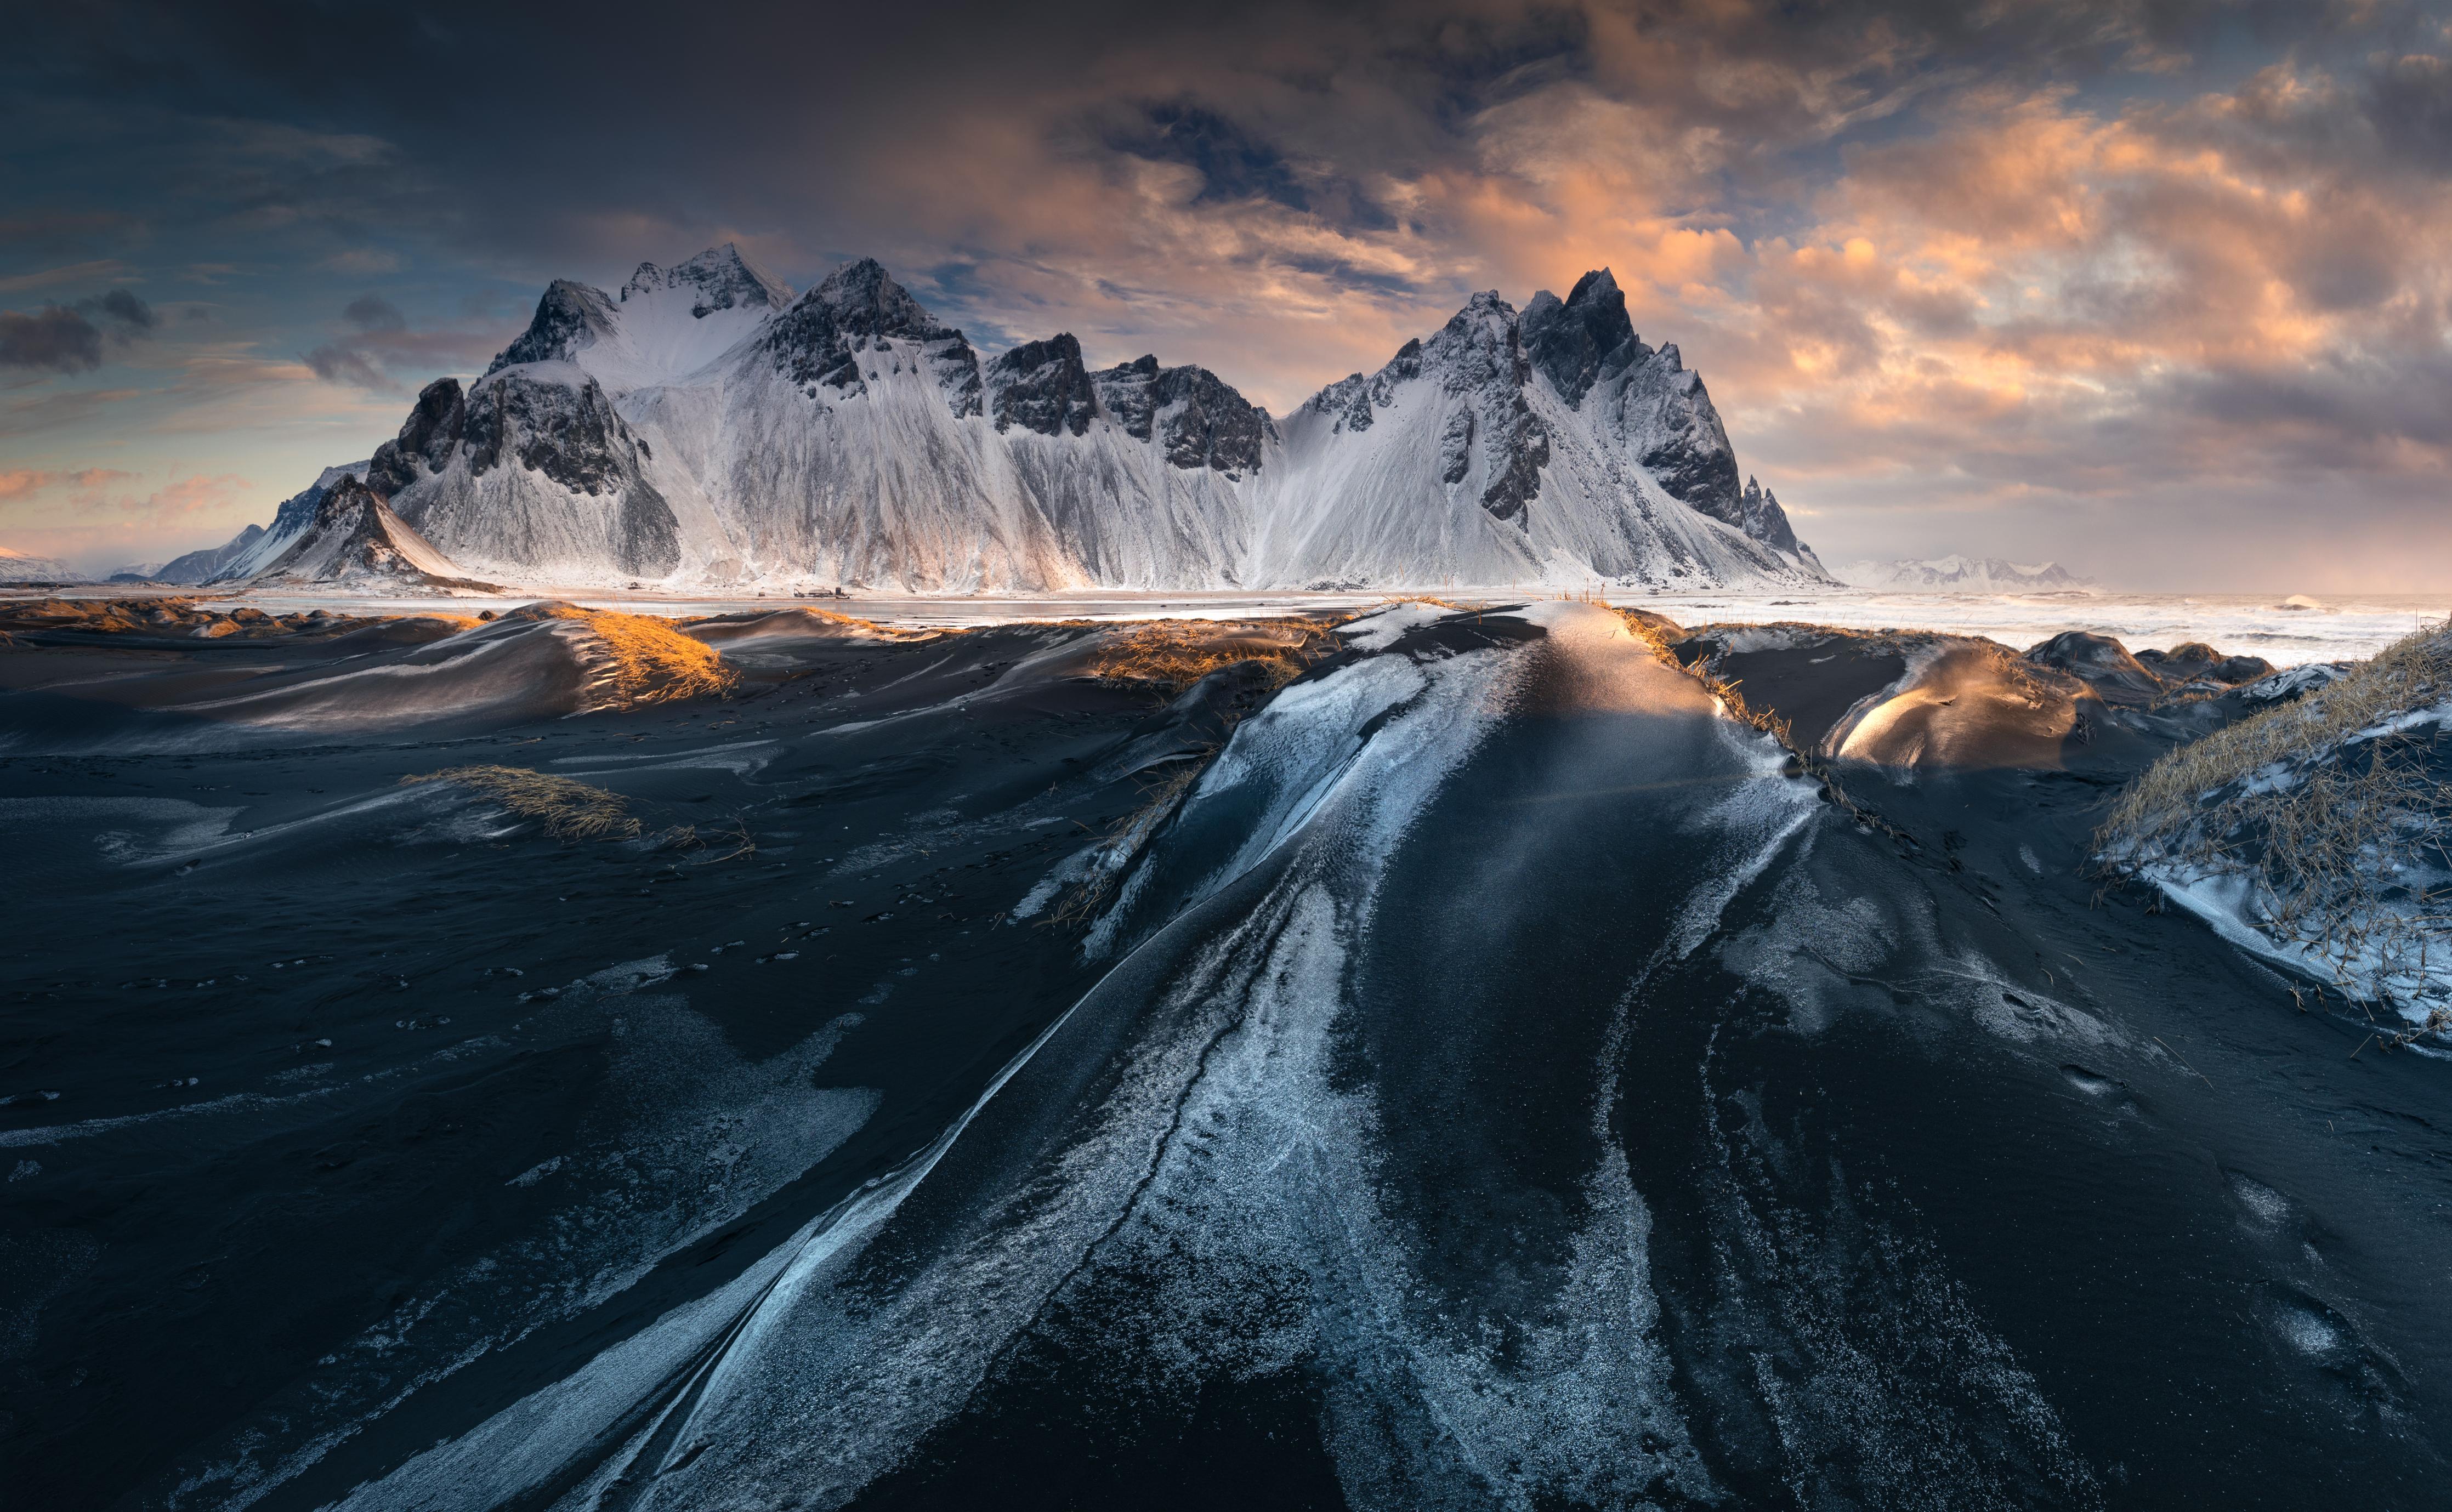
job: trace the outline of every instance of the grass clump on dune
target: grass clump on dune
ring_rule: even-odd
[[[562,605],[551,610],[552,617],[583,622],[603,653],[597,678],[612,708],[629,708],[707,695],[722,696],[737,685],[739,676],[711,646],[683,633],[666,618]]]
[[[2452,967],[2442,933],[2452,919],[2452,785],[2442,778],[2441,726],[2429,736],[2403,730],[2403,717],[2452,702],[2452,623],[2422,629],[2297,701],[2259,713],[2168,754],[2123,790],[2095,840],[2106,870],[2115,875],[2154,877],[2182,884],[2216,877],[2246,884],[2250,908],[2267,933],[2330,967],[2338,986],[2406,1009],[2424,1007]],[[2452,1029],[2452,1016],[2439,1007],[2427,1015],[2429,1030]]]
[[[537,821],[546,833],[562,842],[636,837],[641,822],[627,815],[625,801],[620,795],[569,778],[502,765],[473,764],[402,778],[404,784],[446,780],[485,795],[518,817]]]
[[[1102,646],[1090,659],[1089,675],[1106,679],[1145,683],[1172,696],[1215,672],[1243,663],[1258,667],[1274,690],[1295,680],[1317,658],[1333,648],[1330,619],[1294,617],[1256,625],[1193,620],[1161,620],[1146,623]]]

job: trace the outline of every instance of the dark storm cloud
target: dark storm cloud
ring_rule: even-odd
[[[1110,147],[1148,159],[1181,163],[1200,173],[1203,185],[1194,203],[1261,198],[1299,210],[1309,209],[1308,196],[1284,156],[1225,118],[1196,106],[1166,104],[1146,108],[1137,129],[1118,131],[1109,138]]]
[[[388,301],[377,295],[366,294],[351,301],[343,310],[343,318],[363,332],[393,332],[406,330],[407,322],[404,314]]]
[[[2390,59],[2377,67],[2368,86],[2367,110],[2384,145],[2397,155],[2432,171],[2452,167],[2452,61],[2421,52]]]
[[[74,306],[48,305],[31,314],[0,310],[0,366],[69,374],[94,370],[105,361],[106,335],[124,343],[151,332],[160,324],[156,313],[141,299],[126,289],[113,289],[101,296],[80,300]],[[91,318],[97,314],[104,319],[101,326]]]
[[[383,392],[396,392],[400,386],[380,364],[363,351],[334,344],[326,344],[303,353],[299,357],[323,382],[357,386]]]
[[[159,324],[157,314],[141,299],[127,289],[113,289],[99,297],[81,302],[79,309],[102,314],[124,333],[134,333],[153,330]]]
[[[101,365],[103,351],[103,332],[77,311],[53,305],[30,315],[0,310],[0,366],[63,373],[89,371]]]

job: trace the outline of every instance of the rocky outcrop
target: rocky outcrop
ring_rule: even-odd
[[[1077,340],[1067,333],[1026,344],[999,355],[987,363],[983,375],[987,412],[1000,433],[1018,425],[1041,435],[1083,434],[1097,412],[1097,398]]]
[[[1538,292],[1523,310],[1521,329],[1528,359],[1549,379],[1554,390],[1571,406],[1579,405],[1595,383],[1652,355],[1640,343],[1626,311],[1624,297],[1608,268],[1585,273],[1563,303],[1547,290]]]
[[[423,388],[396,438],[380,445],[366,466],[365,481],[381,496],[388,499],[411,485],[422,476],[442,470],[465,435],[467,405],[458,380],[445,377]]]
[[[1162,369],[1153,354],[1141,358],[1093,375],[1100,412],[1135,440],[1157,442],[1170,465],[1185,469],[1208,467],[1235,479],[1259,470],[1266,446],[1279,438],[1267,410],[1252,403],[1208,369],[1188,365]]]
[[[602,562],[624,577],[662,577],[680,564],[679,527],[671,506],[647,475],[653,448],[631,429],[594,379],[571,363],[533,363],[497,369],[463,397],[449,379],[429,387],[402,432],[369,465],[368,482],[410,523],[449,550],[488,565]]]
[[[1807,550],[1796,537],[1774,493],[1761,485],[1755,479],[1749,477],[1740,497],[1739,519],[1735,521],[1748,536],[1783,552],[1802,553]]]

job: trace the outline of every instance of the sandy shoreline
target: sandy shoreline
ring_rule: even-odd
[[[2282,595],[2132,595],[2083,592],[2019,595],[1962,595],[1862,591],[1811,596],[1785,595],[1602,593],[1594,601],[1649,609],[1683,623],[1797,621],[1858,629],[1892,628],[1986,637],[2020,650],[2070,629],[2111,636],[2133,649],[2165,650],[2191,640],[2264,657],[2278,666],[2368,657],[2421,624],[2452,617],[2452,595],[2343,594],[2309,609],[2284,607]],[[1554,589],[1283,593],[1103,591],[1029,596],[862,595],[835,597],[688,595],[607,591],[599,586],[547,584],[517,594],[436,598],[183,590],[119,584],[51,590],[0,589],[0,599],[185,598],[280,614],[319,609],[365,615],[474,614],[550,599],[635,613],[695,617],[803,606],[900,627],[943,628],[1071,620],[1114,621],[1163,618],[1245,619],[1356,610],[1402,597],[1427,597],[1468,605],[1509,603],[1561,597]]]

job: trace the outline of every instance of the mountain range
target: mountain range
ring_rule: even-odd
[[[1531,584],[1659,588],[1829,585],[1772,494],[1742,477],[1720,417],[1675,346],[1642,343],[1608,269],[1586,274],[1564,300],[1543,290],[1519,311],[1492,291],[1475,295],[1441,329],[1405,344],[1379,370],[1336,381],[1280,421],[1205,367],[1140,360],[1093,369],[1075,336],[1061,333],[989,355],[936,318],[875,260],[851,262],[799,296],[728,244],[668,268],[643,263],[617,293],[564,279],[547,287],[527,328],[472,383],[443,378],[420,392],[398,434],[366,461],[328,470],[265,526],[163,569],[174,580],[242,582],[266,572],[299,541],[340,477],[356,477],[435,557],[435,579],[701,588],[761,585],[929,592],[1032,592],[1085,588],[1236,589]]]
[[[0,583],[59,583],[83,581],[86,575],[56,560],[0,547]]]
[[[1835,575],[1843,583],[1859,588],[1966,593],[2020,592],[2083,589],[2092,586],[2092,579],[2077,577],[2055,562],[2026,566],[1997,558],[1974,558],[1955,555],[1931,560],[1863,560],[1839,568]]]

